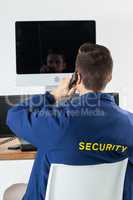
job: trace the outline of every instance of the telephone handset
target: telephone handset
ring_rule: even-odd
[[[78,75],[77,72],[74,72],[70,81],[69,86],[68,85],[69,91],[73,86],[74,85],[75,85],[78,79]]]

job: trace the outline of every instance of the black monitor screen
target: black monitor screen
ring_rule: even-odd
[[[74,72],[75,66],[75,61],[76,55],[81,44],[86,42],[95,43],[96,41],[96,26],[95,21],[85,21],[81,20],[79,21],[29,21],[24,22],[20,21],[16,22],[15,28],[16,36],[16,68],[17,74],[27,74],[50,73],[69,73]]]
[[[119,93],[113,92],[115,93],[107,93],[113,96],[116,104],[119,105]]]
[[[29,95],[16,95],[14,96],[0,96],[0,137],[7,137],[14,136],[13,132],[10,130],[6,124],[6,119],[8,110],[12,107],[16,105],[18,103],[22,102],[26,99],[29,98]]]

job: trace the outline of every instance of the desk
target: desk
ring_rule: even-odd
[[[8,150],[8,147],[13,145],[19,144],[19,140],[17,139],[14,140],[4,144],[0,145],[0,200],[4,199],[3,198],[3,194],[6,189],[13,184],[18,183],[28,183],[32,168],[34,160],[36,153],[35,151],[22,152],[21,150]],[[6,139],[0,139],[0,143],[1,142]]]
[[[36,154],[36,152],[34,151],[23,152],[20,150],[8,150],[9,145],[10,146],[13,146],[19,144],[19,140],[16,138],[15,140],[8,142],[4,144],[0,145],[0,160],[21,160],[30,159],[34,159]],[[5,140],[5,137],[3,140],[1,137],[0,142],[1,142]]]

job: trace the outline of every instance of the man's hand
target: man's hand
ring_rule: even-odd
[[[56,86],[58,87],[54,89],[51,93],[54,97],[56,101],[58,101],[66,97],[71,96],[75,93],[76,89],[76,86],[75,86],[71,89],[69,91],[68,85],[69,87],[69,83],[71,79],[71,76],[69,76],[65,78],[58,84],[60,85]]]

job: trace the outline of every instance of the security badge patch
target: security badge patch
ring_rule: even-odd
[[[129,149],[128,148],[128,147],[123,145],[119,145],[118,143],[118,145],[114,144],[98,143],[86,142],[81,141],[78,145],[79,145],[78,147],[80,151],[93,151],[106,152],[104,151],[108,152],[113,151],[118,151],[123,153],[124,152]]]

